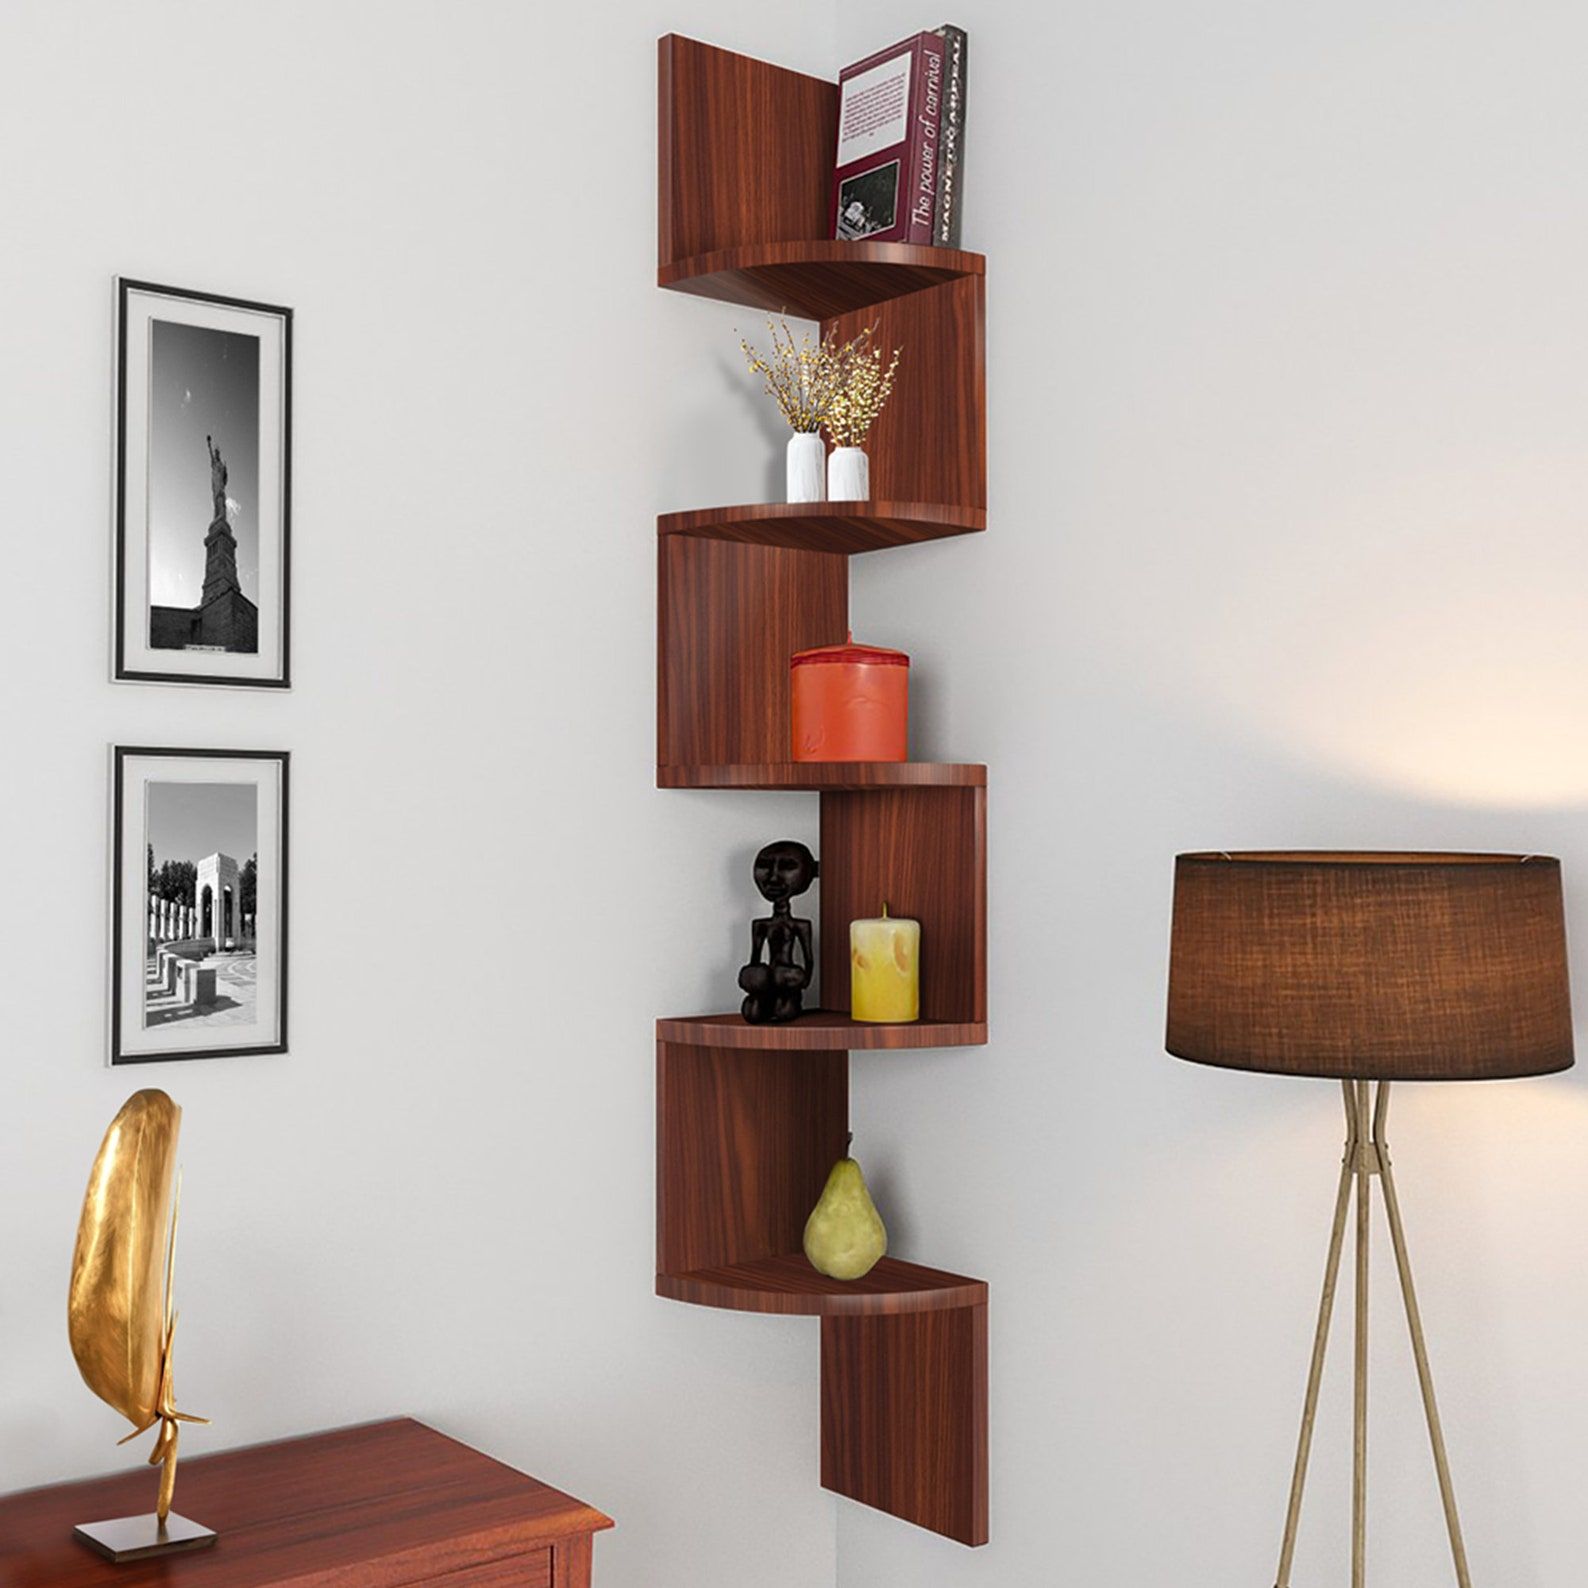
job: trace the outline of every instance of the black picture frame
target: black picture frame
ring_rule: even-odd
[[[209,687],[291,689],[291,612],[292,578],[291,545],[293,377],[293,311],[291,307],[117,276],[115,304],[115,410],[113,468],[113,600],[112,677],[114,682],[178,684]],[[272,316],[282,321],[281,498],[280,531],[280,666],[275,676],[249,677],[223,673],[193,673],[129,665],[127,579],[128,556],[127,447],[128,409],[128,302],[134,293]]]
[[[111,775],[111,818],[112,834],[110,880],[111,903],[109,1029],[109,1066],[276,1054],[288,1053],[290,844],[290,752],[202,747],[162,747],[113,745]],[[277,883],[277,1034],[274,1042],[128,1053],[123,1051],[122,994],[122,942],[126,925],[122,883],[126,854],[124,837],[127,762],[136,759],[271,761],[279,765],[280,806],[278,823],[280,856]]]

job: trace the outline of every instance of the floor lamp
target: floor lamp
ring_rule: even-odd
[[[1366,1588],[1368,1270],[1371,1186],[1376,1176],[1387,1215],[1458,1585],[1470,1588],[1469,1572],[1385,1134],[1391,1081],[1490,1079],[1539,1075],[1570,1067],[1573,1053],[1560,865],[1554,858],[1533,855],[1345,852],[1208,852],[1176,857],[1166,1046],[1173,1055],[1214,1066],[1341,1080],[1345,1095],[1346,1139],[1275,1588],[1288,1588],[1338,1274],[1354,1195],[1355,1322],[1352,1588]]]

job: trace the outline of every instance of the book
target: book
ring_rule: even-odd
[[[837,238],[929,244],[933,241],[937,200],[939,136],[944,94],[944,39],[934,32],[925,32],[846,68],[839,76],[839,122],[831,210],[832,234]]]
[[[968,65],[968,36],[965,29],[946,23],[937,31],[944,41],[945,67],[938,159],[938,187],[933,241],[938,245],[957,248],[962,244],[962,171]]]

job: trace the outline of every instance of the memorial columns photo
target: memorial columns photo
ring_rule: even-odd
[[[285,1050],[286,755],[272,752],[124,749],[116,751],[115,896],[118,908],[113,938],[112,1063]]]

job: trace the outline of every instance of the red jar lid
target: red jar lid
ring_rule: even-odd
[[[833,664],[901,666],[910,666],[910,657],[902,651],[855,643],[851,632],[846,643],[809,649],[794,653],[790,666]]]

